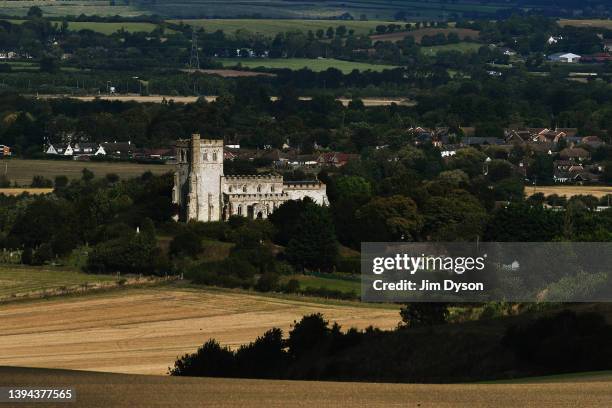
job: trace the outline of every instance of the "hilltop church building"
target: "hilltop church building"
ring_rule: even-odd
[[[245,175],[225,176],[223,169],[224,149],[223,140],[201,139],[199,134],[194,134],[190,139],[178,140],[176,144],[177,169],[174,175],[173,202],[179,206],[179,220],[194,220],[206,222],[226,220],[233,215],[243,216],[252,219],[265,218],[286,201],[299,200],[308,197],[320,205],[328,205],[325,184],[318,181],[296,182],[284,182],[283,177],[278,175]]]

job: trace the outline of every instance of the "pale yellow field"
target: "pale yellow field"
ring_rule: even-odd
[[[325,302],[310,298],[278,298],[228,290],[196,289],[168,287],[129,289],[81,296],[53,298],[49,300],[21,302],[0,305],[0,365],[75,369],[123,373],[164,374],[178,356],[194,351],[208,339],[213,338],[233,347],[250,342],[270,328],[277,327],[287,330],[292,322],[306,314],[322,312],[326,318],[337,322],[347,329],[351,327],[364,328],[371,325],[385,329],[394,328],[400,320],[399,308],[385,308],[353,302]]]
[[[562,26],[588,27],[597,27],[609,29],[612,29],[612,20],[594,19],[561,19],[558,23]]]
[[[105,95],[101,96],[66,96],[83,101],[92,101],[96,99],[126,102],[155,103],[160,103],[165,100],[168,101],[172,100],[177,103],[193,103],[197,101],[198,97],[194,96],[179,96],[157,95],[144,96],[138,95]],[[394,104],[409,106],[414,105],[414,102],[403,98],[370,97],[362,99],[364,106],[385,106]],[[340,97],[336,99],[346,106],[347,106],[352,99]],[[218,96],[210,95],[202,97],[208,102],[214,102]],[[61,97],[61,95],[40,95],[39,98],[56,98]],[[304,96],[298,99],[306,101],[313,98]],[[270,100],[275,100],[278,98],[273,96]]]
[[[71,386],[76,390],[76,402],[56,406],[85,407],[242,407],[386,407],[431,408],[573,408],[577,407],[608,408],[612,405],[612,384],[609,377],[579,378],[565,382],[555,382],[499,384],[405,384],[346,382],[293,381],[149,376],[18,368],[0,368],[0,377],[4,386],[32,387]]]
[[[536,193],[542,193],[546,196],[554,194],[569,197],[576,195],[592,195],[598,198],[600,198],[612,193],[612,186],[544,186],[535,188],[526,186],[525,191],[528,196],[530,196]]]
[[[33,195],[49,194],[49,193],[53,192],[53,188],[0,188],[0,194],[12,196],[19,195],[26,193]]]

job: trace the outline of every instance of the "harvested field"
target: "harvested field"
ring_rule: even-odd
[[[405,37],[410,36],[414,37],[416,43],[420,43],[424,36],[433,36],[441,33],[447,35],[450,33],[456,33],[462,41],[468,38],[475,40],[479,37],[479,31],[471,29],[459,28],[425,28],[411,31],[396,32],[392,33],[371,35],[370,37],[373,42],[380,41],[388,41],[395,42],[403,40]]]
[[[17,182],[18,185],[30,185],[34,175],[41,175],[52,180],[55,176],[64,175],[71,179],[77,179],[81,177],[82,170],[86,168],[94,172],[96,177],[103,177],[109,173],[115,173],[125,179],[139,176],[148,170],[157,175],[172,171],[175,168],[171,165],[143,164],[124,162],[102,162],[66,160],[35,160],[11,159],[0,163],[0,169],[4,171],[11,183]]]
[[[559,19],[559,25],[563,26],[586,27],[595,27],[608,29],[612,29],[612,20],[594,19]]]
[[[0,188],[0,194],[9,196],[13,196],[20,195],[24,193],[27,193],[31,195],[37,195],[48,194],[54,191],[52,188]]]
[[[279,327],[286,331],[292,322],[306,314],[322,312],[328,320],[337,321],[345,328],[353,327],[364,328],[370,325],[386,329],[395,327],[399,321],[399,306],[391,308],[354,302],[326,301],[313,298],[264,296],[255,293],[225,290],[179,288],[173,285],[151,288],[118,290],[104,293],[94,293],[78,297],[63,297],[0,305],[0,319],[2,326],[0,333],[0,365],[58,368],[127,373],[164,374],[179,356],[193,351],[211,337],[233,347],[252,341],[271,327]]]
[[[164,406],[197,407],[206,406],[223,407],[227,406],[254,407],[332,407],[343,406],[439,408],[462,407],[476,408],[489,407],[503,408],[510,407],[556,408],[565,407],[611,407],[612,403],[610,376],[577,377],[573,380],[532,383],[498,384],[401,384],[266,380],[148,376],[4,367],[0,371],[5,385],[25,387],[36,386],[73,386],[76,390],[76,402],[67,405],[81,407],[141,407]]]
[[[530,196],[536,193],[542,193],[546,196],[556,194],[560,196],[565,196],[569,198],[576,195],[592,195],[599,198],[612,194],[612,186],[542,186],[535,189],[531,187],[526,187],[525,191],[528,196]]]
[[[145,96],[135,95],[92,96],[82,96],[78,97],[62,95],[41,95],[40,98],[53,98],[68,97],[84,101],[91,101],[98,98],[103,100],[129,102],[152,103],[160,103],[165,100],[172,100],[178,103],[194,103],[200,97],[192,96],[180,96],[158,95]],[[364,106],[386,106],[394,103],[400,105],[409,106],[413,106],[414,102],[404,98],[382,97],[367,97],[362,99]],[[200,96],[210,103],[215,101],[218,96],[211,95],[207,96]],[[352,100],[349,98],[340,97],[336,99],[346,106]],[[299,100],[310,100],[313,98],[306,96],[301,96]],[[275,100],[278,98],[273,96],[271,99]]]

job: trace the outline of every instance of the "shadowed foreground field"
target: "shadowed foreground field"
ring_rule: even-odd
[[[228,290],[163,287],[119,290],[76,297],[63,297],[0,305],[0,365],[77,369],[98,371],[147,374],[164,374],[178,356],[194,351],[211,337],[233,347],[250,342],[270,328],[277,327],[287,330],[292,322],[306,314],[321,312],[326,318],[339,323],[346,329],[350,327],[365,328],[371,325],[385,329],[394,328],[400,320],[399,309],[350,302],[328,301],[312,298],[289,297],[281,298]]]
[[[508,407],[612,407],[612,385],[609,377],[581,378],[577,381],[515,384],[466,384],[440,385],[285,381],[263,380],[145,376],[54,370],[0,367],[0,386],[73,386],[76,394],[76,402],[54,406],[101,407],[141,407],[164,406],[196,407],[207,406],[273,407],[372,406],[388,407],[393,406],[426,408],[431,407],[468,407],[472,408],[489,407],[503,408]]]

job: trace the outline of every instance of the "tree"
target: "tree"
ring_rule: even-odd
[[[190,229],[181,232],[174,237],[170,244],[169,251],[172,257],[183,256],[187,256],[195,258],[202,250],[202,240],[200,236]]]
[[[357,211],[356,217],[361,232],[360,236],[363,241],[376,241],[383,242],[400,240],[411,241],[415,240],[420,234],[423,224],[423,218],[418,212],[416,204],[411,198],[398,195],[387,197],[375,197],[368,203],[363,206]]]
[[[288,261],[293,265],[300,269],[312,269],[331,270],[335,264],[338,256],[338,245],[335,234],[334,227],[328,208],[320,206],[312,202],[307,202],[303,211],[298,220],[295,230],[295,234],[288,243],[285,253]]]
[[[428,239],[436,241],[472,241],[483,235],[486,226],[487,218],[487,212],[476,198],[468,193],[460,190],[453,193],[449,193],[443,196],[433,196],[425,203],[423,213],[425,221],[424,233]]]
[[[42,18],[43,14],[42,10],[40,7],[36,6],[32,6],[28,9],[27,16],[27,17],[32,18]]]
[[[55,73],[59,72],[60,68],[58,61],[54,58],[49,56],[46,56],[41,59],[39,63],[39,68],[41,72],[51,73]]]
[[[420,302],[418,303],[412,303],[407,305],[400,310],[400,315],[404,323],[409,327],[430,326],[445,323],[449,315],[448,306],[446,303],[432,303]]]
[[[81,172],[82,174],[81,179],[86,182],[90,182],[95,177],[94,173],[90,170],[86,168],[83,168]]]

